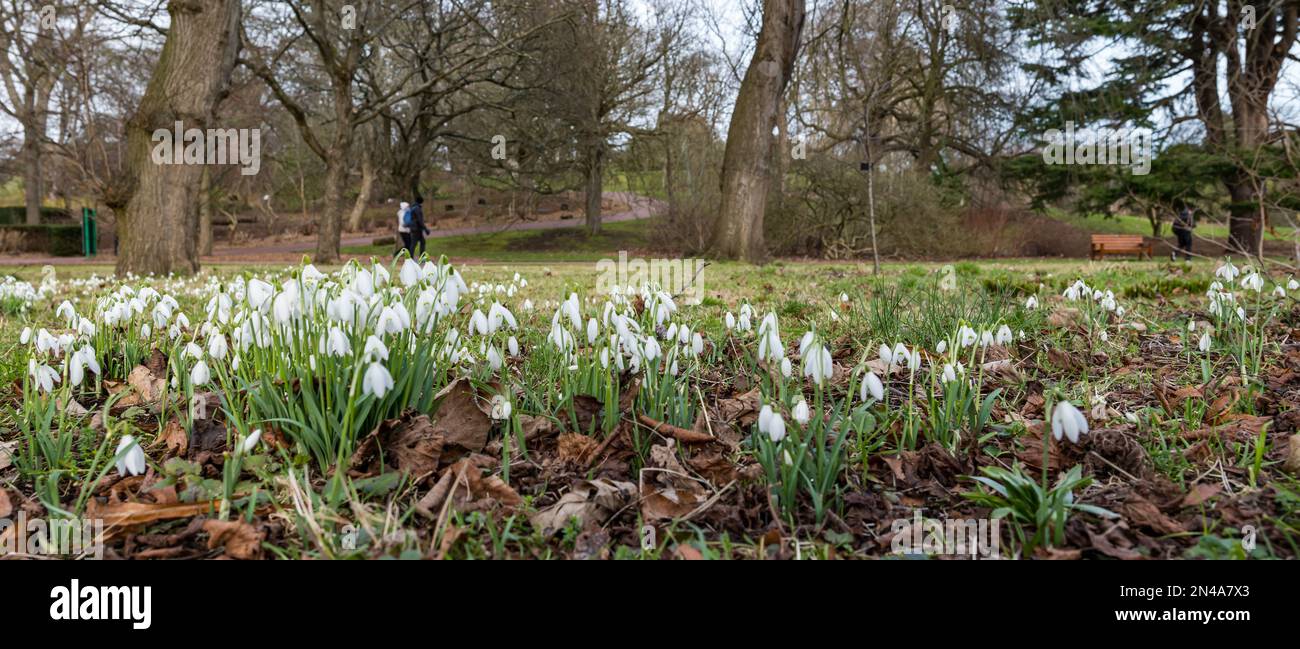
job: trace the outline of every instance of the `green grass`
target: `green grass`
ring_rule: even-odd
[[[458,260],[471,259],[475,260],[509,262],[572,262],[593,261],[614,256],[621,250],[645,249],[652,224],[650,219],[605,224],[599,234],[592,236],[582,226],[540,230],[509,230],[496,233],[467,235],[427,239],[428,251],[431,256],[445,255]],[[346,254],[372,255],[380,257],[393,253],[391,246],[362,246],[343,249]]]
[[[1117,215],[1108,217],[1100,215],[1083,215],[1057,210],[1049,210],[1046,215],[1056,220],[1064,222],[1089,233],[1112,234],[1128,234],[1151,236],[1151,225],[1145,217],[1130,215]],[[1226,223],[1214,223],[1203,220],[1197,225],[1196,232],[1198,236],[1216,239],[1226,239],[1230,235]],[[1265,240],[1289,240],[1294,236],[1293,229],[1279,226],[1273,230],[1265,230]],[[1169,223],[1162,224],[1162,236],[1172,236]]]

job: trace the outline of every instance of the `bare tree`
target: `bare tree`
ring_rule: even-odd
[[[782,98],[797,58],[805,17],[805,0],[764,0],[761,27],[754,52],[740,87],[728,132],[723,164],[720,213],[711,244],[712,253],[722,257],[759,261],[766,257],[763,235],[763,220],[770,180],[769,169],[775,130],[782,108]]]

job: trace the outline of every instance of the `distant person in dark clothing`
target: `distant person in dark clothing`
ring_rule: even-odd
[[[1183,206],[1177,213],[1173,222],[1173,231],[1177,239],[1177,249],[1171,253],[1171,259],[1175,261],[1180,250],[1185,260],[1191,260],[1193,240],[1193,231],[1195,227],[1195,220],[1194,211],[1188,206]]]
[[[426,250],[425,238],[430,234],[430,230],[426,227],[422,208],[423,198],[418,196],[409,210],[407,224],[410,231],[408,249],[411,258],[418,259],[416,248],[417,244],[419,248],[419,255],[423,255]]]

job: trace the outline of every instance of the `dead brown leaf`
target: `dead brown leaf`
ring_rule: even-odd
[[[578,483],[554,504],[539,511],[529,519],[533,527],[548,536],[566,527],[572,519],[576,519],[581,530],[604,523],[612,515],[623,508],[637,494],[637,486],[629,482],[596,479]]]
[[[203,530],[209,534],[208,549],[223,548],[226,556],[235,559],[245,560],[260,559],[262,555],[262,542],[265,534],[252,525],[241,521],[229,521],[209,520],[203,523]]]

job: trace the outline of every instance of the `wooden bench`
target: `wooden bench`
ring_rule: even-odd
[[[1149,242],[1141,235],[1103,234],[1092,234],[1091,239],[1091,259],[1098,260],[1107,255],[1121,255],[1132,254],[1140,258],[1144,255],[1149,259],[1153,257],[1153,244]]]

